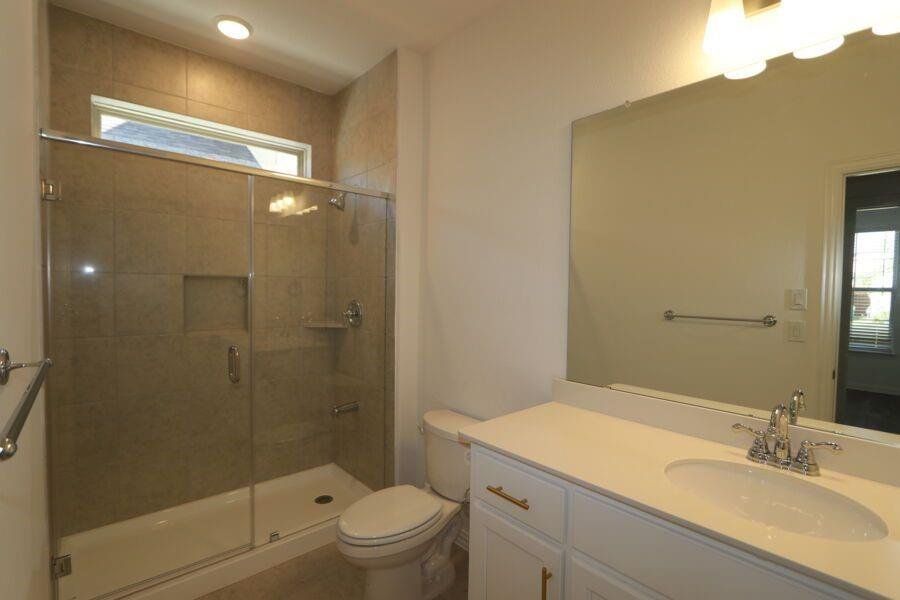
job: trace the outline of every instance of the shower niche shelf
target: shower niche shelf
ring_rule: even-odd
[[[232,276],[185,275],[183,279],[183,307],[184,331],[189,332],[224,330],[248,330],[248,285],[246,277]]]

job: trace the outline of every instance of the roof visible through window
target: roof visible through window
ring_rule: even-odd
[[[94,96],[92,100],[94,115],[94,135],[101,138],[139,146],[292,175],[309,176],[311,147],[307,144],[266,135],[225,125],[111,99]]]

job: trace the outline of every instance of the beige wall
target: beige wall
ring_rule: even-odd
[[[394,392],[395,470],[398,482],[419,484],[423,478],[424,450],[421,437],[418,433],[418,409],[421,398],[420,373],[422,365],[420,360],[421,306],[423,255],[424,168],[425,156],[425,72],[423,55],[408,49],[400,49],[398,53],[397,86],[397,180],[396,275],[396,298],[394,314],[394,332],[395,352],[387,354],[394,364],[390,374],[395,379]]]
[[[768,408],[798,387],[807,390],[807,417],[832,421],[830,390],[819,390],[820,346],[831,343],[820,333],[825,221],[830,210],[831,168],[883,155],[900,154],[900,126],[895,116],[900,87],[900,39],[875,37],[866,31],[852,39],[838,52],[811,63],[788,57],[771,64],[763,76],[740,83],[718,78],[578,122],[575,127],[572,206],[573,260],[569,329],[568,378],[597,385],[623,383],[757,408]],[[683,313],[748,317],[777,314],[781,324],[768,328],[662,320],[662,312],[670,308]],[[788,289],[808,289],[808,310],[790,311]],[[788,341],[788,320],[805,321],[806,342]],[[837,367],[829,360],[825,372]]]
[[[14,361],[31,361],[43,356],[42,332],[42,302],[40,289],[40,202],[38,196],[38,152],[35,130],[39,123],[38,107],[39,15],[42,3],[35,1],[5,2],[0,10],[0,35],[5,49],[0,55],[0,78],[4,90],[0,97],[0,120],[3,136],[0,140],[0,251],[6,259],[0,262],[0,277],[3,293],[3,309],[0,313],[0,345],[8,349]],[[27,600],[48,600],[51,594],[48,568],[49,544],[48,532],[44,402],[42,394],[34,405],[27,423],[18,440],[19,448],[15,456],[0,465],[0,528],[6,541],[0,551],[0,597]],[[34,372],[32,368],[13,372],[8,384],[0,388],[0,423],[6,423]]]
[[[337,333],[335,377],[340,386],[340,401],[360,401],[360,411],[339,417],[337,427],[337,463],[371,487],[380,488],[393,482],[394,381],[392,360],[385,358],[393,356],[394,290],[394,251],[395,213],[393,201],[348,194],[346,211],[329,211],[329,231],[328,306],[333,315],[339,314],[353,297],[361,301],[366,315],[362,326]],[[338,106],[335,169],[340,182],[395,193],[396,169],[397,57],[394,52],[337,95]]]
[[[151,38],[51,5],[50,15],[52,84],[50,128],[89,135],[91,131],[90,95],[96,94],[248,129],[312,145],[312,177],[333,180],[335,104],[332,97]]]
[[[503,4],[432,49],[427,63],[427,194],[423,277],[422,352],[422,410],[435,406],[448,406],[479,417],[490,417],[548,400],[552,377],[565,375],[570,173],[570,125],[574,119],[704,78],[711,73],[701,49],[709,0],[662,1],[598,0],[514,0]]]

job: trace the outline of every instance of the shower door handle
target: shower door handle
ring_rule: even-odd
[[[239,383],[241,379],[241,367],[239,346],[235,345],[230,345],[228,352],[228,374],[229,380],[233,383]]]

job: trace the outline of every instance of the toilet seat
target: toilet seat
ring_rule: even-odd
[[[442,517],[442,503],[431,494],[409,485],[401,485],[378,491],[353,504],[341,516],[338,522],[338,537],[346,543],[356,546],[379,546],[391,544],[412,538],[433,527]]]

